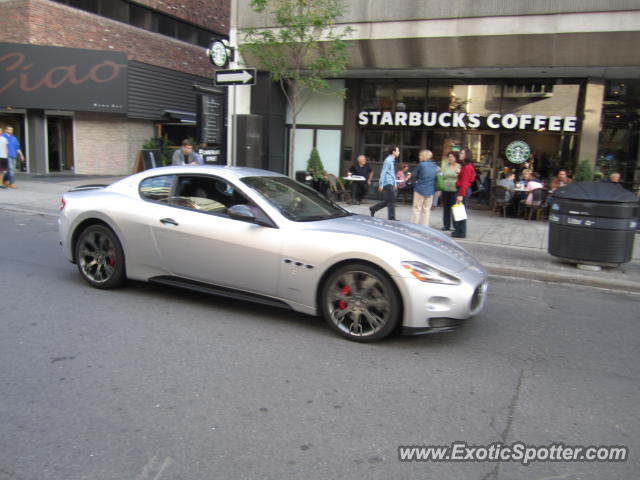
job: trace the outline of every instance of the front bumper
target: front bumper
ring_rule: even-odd
[[[434,333],[454,330],[463,324],[465,320],[479,313],[484,307],[488,288],[487,273],[477,268],[468,269],[458,276],[462,282],[458,285],[445,285],[422,282],[416,279],[403,278],[400,282],[403,293],[404,312],[402,326],[402,333],[407,334]]]
[[[453,331],[463,325],[466,321],[466,319],[460,319],[439,317],[441,318],[429,318],[429,326],[423,327],[409,327],[403,326],[401,329],[401,335],[414,335],[438,333]]]

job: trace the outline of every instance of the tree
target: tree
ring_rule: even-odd
[[[593,181],[593,173],[590,162],[587,160],[583,160],[578,164],[573,180],[578,182],[585,181]]]
[[[255,61],[260,69],[266,70],[273,81],[279,82],[289,105],[292,117],[292,123],[288,164],[289,175],[293,175],[293,165],[295,138],[298,115],[312,92],[329,92],[328,78],[337,76],[346,69],[348,57],[347,52],[347,45],[344,39],[352,30],[348,27],[338,28],[334,24],[343,14],[346,8],[342,0],[251,0],[250,4],[254,11],[268,15],[272,20],[273,29],[248,28],[241,31],[242,41],[240,51],[251,61]],[[341,90],[337,93],[344,97],[345,91]]]

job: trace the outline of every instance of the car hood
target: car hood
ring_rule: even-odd
[[[399,247],[414,254],[416,258],[406,258],[406,260],[426,260],[429,264],[443,269],[451,273],[459,272],[471,266],[475,266],[484,272],[484,267],[469,253],[445,235],[433,229],[407,222],[391,221],[359,215],[352,215],[344,217],[309,223],[307,228],[317,231],[332,233],[341,233],[355,235],[363,235],[381,240]]]

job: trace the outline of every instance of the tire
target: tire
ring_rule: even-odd
[[[83,230],[78,237],[75,247],[75,257],[79,272],[90,285],[96,288],[105,289],[115,288],[122,285],[126,278],[124,253],[121,245],[117,237],[111,229],[102,225],[92,225]]]
[[[399,323],[401,314],[401,302],[398,291],[390,279],[379,269],[363,264],[354,263],[343,266],[331,273],[323,284],[320,298],[322,315],[332,328],[345,338],[359,342],[371,342],[380,340],[392,333]]]

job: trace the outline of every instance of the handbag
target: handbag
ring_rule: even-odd
[[[465,207],[463,203],[456,203],[451,207],[453,219],[455,221],[460,221],[465,220],[467,219],[467,215]]]
[[[435,186],[436,191],[443,191],[444,187],[444,182],[443,177],[441,173],[440,173],[436,175]]]

